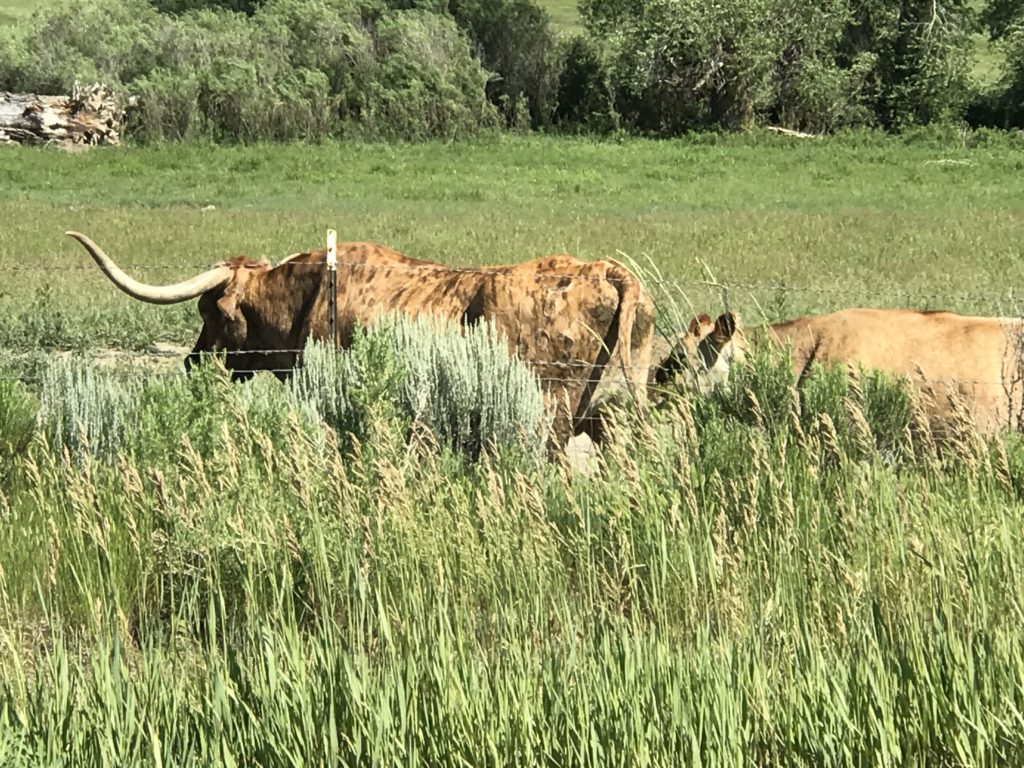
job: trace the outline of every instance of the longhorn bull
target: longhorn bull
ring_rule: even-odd
[[[560,448],[581,427],[600,379],[616,358],[635,401],[644,403],[653,339],[653,303],[637,277],[613,259],[585,262],[565,254],[549,256],[514,265],[456,269],[434,262],[413,259],[382,246],[369,243],[345,243],[337,245],[337,344],[348,347],[358,326],[365,326],[383,312],[434,313],[469,325],[488,318],[508,341],[511,351],[525,361],[541,380],[547,402],[555,408],[553,445]],[[203,325],[194,348],[186,360],[187,370],[205,353],[222,352],[234,379],[245,379],[264,369],[284,380],[299,362],[299,352],[309,337],[323,340],[328,334],[326,249],[294,254],[276,264],[235,257],[183,282],[161,286],[142,284],[126,274],[88,236],[75,232],[65,233],[82,244],[113,284],[137,300],[157,304],[179,303],[197,297]]]

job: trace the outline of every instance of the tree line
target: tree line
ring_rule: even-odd
[[[988,0],[979,8],[969,0],[580,0],[583,30],[567,37],[554,33],[547,13],[532,0],[90,0],[50,5],[17,24],[0,30],[0,90],[66,93],[74,81],[103,81],[134,97],[128,132],[139,141],[205,138],[221,141],[319,139],[334,135],[395,139],[458,138],[493,130],[536,130],[602,134],[621,132],[664,137],[709,130],[740,130],[767,124],[817,133],[868,126],[893,131],[935,123],[1012,128],[1024,127],[1024,4],[1019,0]],[[970,75],[978,37],[989,37],[1000,68],[985,86]]]

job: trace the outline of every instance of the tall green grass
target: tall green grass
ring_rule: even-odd
[[[267,390],[273,421],[260,420],[212,374],[195,400],[210,420],[165,430],[158,450],[76,460],[53,441],[37,436],[2,489],[0,535],[0,760],[5,765],[69,764],[452,765],[797,765],[1014,764],[1022,758],[1022,547],[1024,456],[1020,442],[952,441],[939,453],[895,384],[842,381],[823,374],[800,403],[786,386],[782,368],[767,359],[707,399],[674,393],[642,422],[621,418],[592,478],[499,449],[476,461],[408,436],[380,407],[368,416],[362,439],[346,447],[299,417],[280,386]],[[186,406],[169,400],[159,407],[168,420]]]

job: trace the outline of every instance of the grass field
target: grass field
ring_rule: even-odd
[[[986,446],[965,430],[939,453],[904,392],[889,382],[820,375],[795,400],[788,368],[764,360],[709,397],[669,397],[641,423],[628,418],[592,477],[509,450],[479,464],[407,435],[387,397],[363,402],[359,442],[340,444],[272,380],[235,387],[216,375],[152,377],[136,362],[118,373],[50,359],[52,349],[144,348],[157,339],[190,344],[199,325],[195,306],[142,307],[109,284],[64,229],[87,231],[131,272],[149,281],[172,281],[238,252],[275,258],[320,244],[325,229],[457,265],[515,261],[564,249],[589,259],[624,252],[652,264],[699,309],[717,311],[724,303],[756,320],[856,304],[940,307],[985,313],[1018,311],[1014,289],[1023,285],[1024,153],[1011,137],[892,138],[863,133],[818,142],[759,135],[666,142],[504,138],[470,144],[125,148],[80,154],[0,147],[0,374],[14,370],[12,352],[38,353],[29,383],[0,382],[0,765],[795,765],[1016,764],[1022,759],[1024,445],[1013,436]],[[710,274],[733,286],[727,296],[697,284]]]
[[[563,34],[569,34],[582,30],[582,23],[577,0],[544,0],[540,5],[549,13],[553,30]]]
[[[0,26],[12,23],[29,14],[34,10],[44,4],[44,0],[3,0],[0,4]]]
[[[656,266],[697,309],[718,310],[723,296],[698,284],[712,274],[722,283],[735,283],[727,301],[753,321],[858,304],[940,308],[990,314],[1016,311],[1011,288],[1024,284],[1019,244],[1024,236],[1024,190],[1018,182],[1024,159],[1008,138],[965,148],[961,139],[909,141],[862,134],[819,143],[754,137],[665,142],[604,142],[508,138],[475,144],[390,146],[369,144],[226,148],[183,146],[94,151],[79,155],[18,148],[0,148],[0,270],[14,269],[0,295],[0,346],[15,348],[110,346],[144,347],[156,340],[190,342],[197,324],[194,309],[143,307],[114,290],[77,245],[63,236],[65,229],[83,230],[143,279],[170,282],[235,253],[278,258],[320,245],[327,227],[335,227],[342,239],[378,241],[410,255],[457,265],[510,262],[564,250],[588,259],[625,253]]]

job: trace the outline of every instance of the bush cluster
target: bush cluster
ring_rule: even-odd
[[[351,135],[388,139],[458,138],[497,128],[606,132],[619,130],[668,136],[701,130],[739,130],[766,123],[819,132],[866,125],[896,131],[910,126],[961,121],[1004,127],[1024,126],[1024,10],[1010,0],[986,0],[979,13],[970,0],[721,0],[580,0],[584,31],[572,37],[558,37],[535,0],[91,0],[85,3],[50,6],[0,37],[0,89],[66,93],[74,80],[103,80],[137,97],[130,128],[137,139],[289,140]],[[996,85],[984,90],[971,79],[974,34],[985,30],[1006,61]]]
[[[522,360],[510,355],[506,341],[487,322],[467,330],[424,319],[388,316],[356,336],[352,348],[340,352],[311,341],[303,354],[303,365],[285,386],[266,374],[244,385],[233,385],[224,368],[212,362],[190,376],[124,377],[67,357],[53,360],[43,374],[37,410],[28,392],[12,389],[0,405],[0,457],[11,454],[28,439],[32,418],[49,441],[75,457],[129,454],[148,461],[167,460],[179,450],[184,437],[200,456],[209,457],[229,429],[229,438],[245,444],[254,433],[281,444],[296,426],[310,440],[325,446],[326,426],[344,449],[364,444],[379,427],[411,437],[417,435],[475,459],[487,450],[517,448],[539,457],[543,452],[551,420],[537,379]]]
[[[91,3],[56,6],[41,12],[0,42],[0,88],[34,92],[67,92],[74,81],[105,81],[137,97],[137,107],[130,111],[130,128],[136,139],[155,140],[203,137],[219,140],[316,140],[330,135],[353,134],[394,139],[459,138],[499,125],[499,114],[483,93],[487,74],[470,50],[469,43],[450,17],[417,9],[391,10],[355,0],[274,0],[256,9],[252,15],[221,9],[197,8],[173,15],[162,13],[145,0],[95,0]]]

